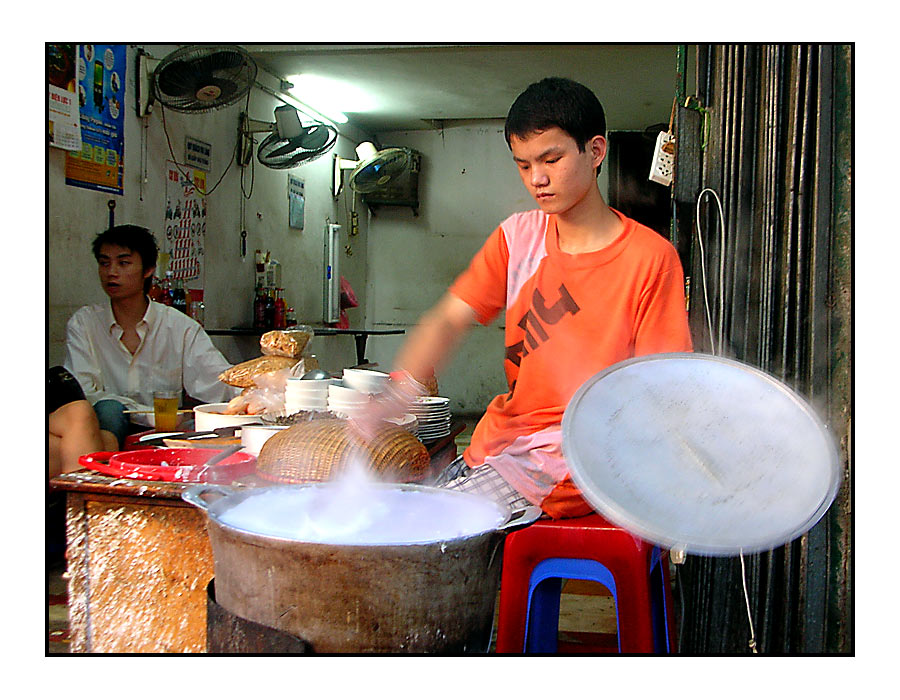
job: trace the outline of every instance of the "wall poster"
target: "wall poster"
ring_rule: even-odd
[[[47,44],[48,110],[48,145],[72,151],[80,151],[82,147],[80,123],[79,104],[77,94],[76,72],[78,44]]]
[[[289,216],[289,227],[301,230],[304,228],[305,199],[305,186],[304,181],[289,174],[288,180]]]
[[[181,280],[185,290],[200,291],[204,288],[204,246],[206,225],[207,199],[203,194],[206,190],[206,172],[167,161],[166,204],[164,228],[165,240],[159,248],[168,256],[167,271],[171,271],[173,280]]]
[[[126,46],[122,44],[78,44],[77,73],[77,88],[82,142],[81,149],[67,153],[65,172],[66,184],[123,195],[124,149],[124,117]]]

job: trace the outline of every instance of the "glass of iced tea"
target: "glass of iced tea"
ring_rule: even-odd
[[[178,418],[178,412],[179,396],[180,392],[172,390],[158,390],[154,392],[154,411],[155,429],[158,431],[172,431],[176,429]]]

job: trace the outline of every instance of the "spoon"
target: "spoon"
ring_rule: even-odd
[[[244,445],[238,444],[236,445],[232,445],[220,451],[208,459],[202,466],[207,467],[217,464],[232,454],[240,450]]]

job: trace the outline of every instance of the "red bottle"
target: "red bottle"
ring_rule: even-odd
[[[279,287],[276,291],[276,295],[274,313],[274,328],[281,330],[286,328],[286,304],[283,297],[283,289]]]

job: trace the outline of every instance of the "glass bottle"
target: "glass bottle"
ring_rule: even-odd
[[[187,299],[182,280],[179,279],[175,281],[175,287],[173,291],[172,302],[172,306],[183,313],[187,315]]]
[[[254,299],[253,322],[253,329],[263,329],[265,326],[265,298],[263,292],[263,287],[257,286]]]
[[[273,290],[269,289],[265,289],[265,296],[264,319],[264,329],[274,329],[275,303]]]
[[[291,328],[297,325],[297,319],[294,307],[288,307],[286,311],[286,328]]]

